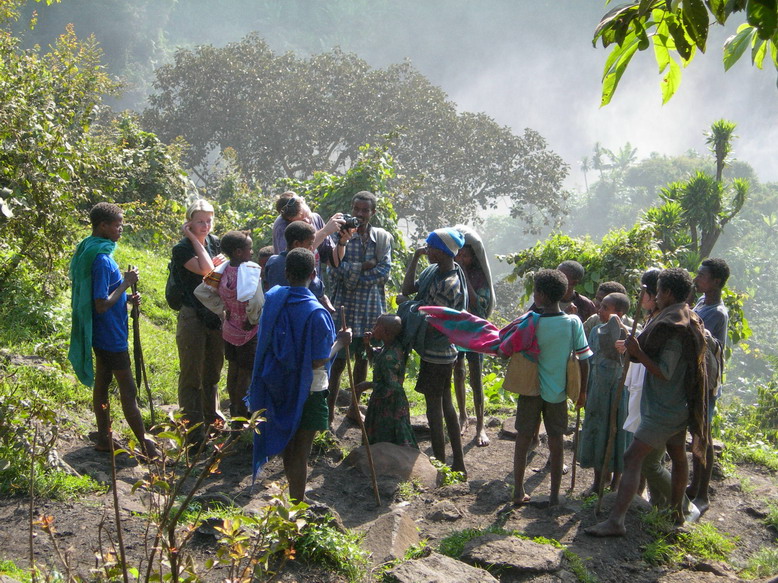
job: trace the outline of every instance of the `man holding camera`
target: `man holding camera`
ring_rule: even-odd
[[[352,198],[352,213],[354,221],[349,216],[338,234],[332,236],[339,240],[333,253],[331,274],[333,285],[332,301],[338,312],[343,305],[345,316],[346,326],[352,329],[353,338],[349,352],[355,356],[354,380],[357,385],[367,378],[367,363],[363,339],[366,333],[371,331],[377,317],[386,312],[385,284],[390,276],[392,236],[385,230],[371,225],[370,221],[376,211],[376,197],[372,192],[360,191]],[[344,349],[332,364],[329,382],[329,421],[332,426],[341,375],[346,365]],[[347,416],[355,420],[361,415],[357,403],[352,403]],[[335,323],[340,326],[340,314]]]

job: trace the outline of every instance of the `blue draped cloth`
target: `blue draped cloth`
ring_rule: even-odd
[[[267,292],[257,334],[258,342],[252,379],[246,399],[249,412],[263,411],[265,421],[261,422],[254,437],[253,458],[253,479],[270,457],[281,453],[294,435],[299,427],[304,404],[308,397],[313,376],[312,361],[328,357],[336,335],[336,330],[330,314],[307,288],[282,286],[276,286]]]

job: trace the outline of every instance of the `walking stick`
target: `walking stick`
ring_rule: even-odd
[[[148,382],[140,335],[140,311],[138,305],[133,305],[131,312],[131,316],[133,320],[133,352],[135,368],[135,373],[136,385],[140,386],[142,380],[147,394],[152,425],[156,425],[156,418],[150,386]],[[131,289],[133,294],[137,293],[137,283],[133,283]],[[134,269],[136,267],[129,265],[130,269]]]
[[[350,348],[348,344],[345,346],[347,366],[353,404],[357,412],[357,420],[361,430],[371,474],[372,485],[377,506],[381,507],[381,502],[377,482],[376,473],[366,430],[358,405],[358,398],[354,381],[353,372],[350,356]],[[345,309],[342,305],[340,308],[341,320],[341,326],[344,331],[346,329],[345,314]]]
[[[575,488],[577,460],[579,436],[581,413],[579,407],[576,412],[576,420],[573,444],[573,455],[571,475],[571,484],[568,491],[568,495],[572,494]]]
[[[624,384],[629,370],[629,362],[622,372],[619,383],[616,388],[616,394],[611,400],[611,405],[609,417],[609,433],[601,472],[597,490],[598,498],[598,502],[595,511],[595,515],[599,513],[601,509],[604,489],[605,477],[608,471],[610,458],[612,457],[617,431],[618,411],[620,407]],[[638,299],[636,315],[632,325],[631,336],[635,335],[640,318],[642,314],[642,301],[645,293],[645,289],[641,289]]]

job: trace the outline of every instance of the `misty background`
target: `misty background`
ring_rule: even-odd
[[[526,127],[539,132],[570,167],[565,187],[578,194],[562,232],[590,234],[597,240],[606,228],[631,225],[639,219],[638,213],[609,225],[609,209],[603,208],[598,226],[582,221],[574,206],[599,177],[591,170],[587,181],[580,165],[584,157],[591,158],[596,143],[615,152],[629,143],[638,162],[653,155],[678,156],[693,152],[710,161],[704,134],[715,120],[724,118],[737,123],[732,158],[750,165],[759,181],[777,192],[778,170],[775,163],[778,138],[778,93],[775,70],[769,61],[764,72],[750,66],[748,53],[726,74],[721,60],[722,43],[745,17],[735,17],[728,28],[712,26],[706,54],[698,53],[688,69],[683,70],[680,88],[667,105],[661,105],[660,79],[651,49],[635,55],[610,105],[600,108],[602,68],[610,51],[591,45],[594,30],[607,8],[602,0],[539,0],[531,3],[512,0],[333,0],[325,3],[308,0],[106,0],[64,0],[56,5],[28,1],[22,23],[37,13],[37,28],[24,33],[26,45],[49,46],[70,22],[79,38],[94,34],[103,49],[108,70],[126,83],[122,96],[107,102],[116,109],[144,110],[147,95],[153,91],[154,68],[170,62],[176,49],[208,44],[221,47],[256,31],[278,53],[290,51],[302,56],[325,52],[337,46],[379,68],[408,59],[418,71],[444,90],[461,111],[483,112],[520,135]],[[775,297],[771,255],[757,264],[751,248],[734,249],[753,224],[776,210],[767,196],[761,196],[762,206],[748,214],[746,205],[741,222],[728,226],[714,253],[736,263],[730,286],[762,297],[762,307],[747,306],[750,320],[768,314]],[[511,268],[494,260],[494,254],[512,252],[534,244],[538,237],[522,234],[520,226],[498,212],[483,225],[493,269],[500,274]],[[777,332],[767,332],[764,325],[761,344],[773,354]]]
[[[591,45],[594,28],[607,9],[601,0],[542,0],[530,3],[505,0],[469,1],[462,0],[390,1],[342,0],[323,3],[312,0],[228,0],[217,3],[206,0],[99,2],[92,0],[67,0],[51,6],[30,2],[26,12],[38,11],[39,21],[29,40],[46,46],[72,21],[79,36],[94,34],[105,52],[110,71],[123,77],[128,86],[115,107],[141,110],[153,79],[153,68],[168,61],[176,48],[208,44],[222,46],[256,30],[276,51],[314,54],[339,46],[380,68],[407,59],[424,75],[444,90],[461,110],[483,112],[519,133],[527,127],[537,130],[571,166],[568,187],[584,190],[580,159],[590,155],[595,142],[614,150],[629,141],[641,159],[653,152],[676,156],[690,150],[706,152],[703,133],[714,120],[724,117],[738,123],[735,157],[751,164],[762,182],[778,180],[774,145],[778,139],[778,93],[774,68],[760,71],[750,65],[747,55],[725,75],[721,61],[721,44],[736,28],[737,22],[725,30],[712,26],[706,54],[698,53],[689,69],[684,70],[680,89],[670,102],[662,107],[657,69],[650,49],[635,56],[611,104],[600,109],[600,77],[608,51]]]

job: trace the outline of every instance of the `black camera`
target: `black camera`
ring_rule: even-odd
[[[343,214],[342,219],[344,220],[344,224],[339,228],[342,230],[346,230],[354,228],[358,228],[360,224],[360,218],[347,214]]]

